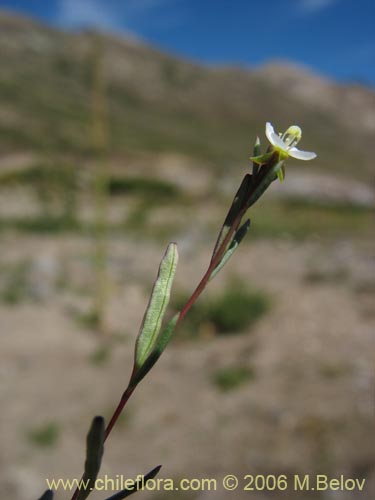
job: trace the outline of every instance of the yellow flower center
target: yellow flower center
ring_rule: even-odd
[[[291,128],[290,126],[282,136],[281,138],[287,147],[289,149],[297,145],[299,141],[300,141],[302,136],[302,132],[301,128],[295,125],[291,126]]]

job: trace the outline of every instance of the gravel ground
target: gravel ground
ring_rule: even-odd
[[[160,478],[217,478],[218,486],[215,492],[140,493],[140,498],[250,498],[330,499],[370,499],[371,472],[374,463],[373,430],[373,398],[374,375],[373,342],[374,320],[373,299],[374,286],[370,244],[365,242],[258,241],[245,244],[211,288],[223,288],[235,274],[256,289],[263,289],[272,299],[271,311],[253,328],[238,335],[203,338],[198,341],[174,341],[151,374],[138,388],[123,419],[108,441],[102,472],[114,478],[118,473],[130,478],[163,463]],[[89,240],[78,237],[22,237],[9,234],[2,237],[2,264],[28,260],[28,279],[25,293],[17,304],[1,303],[0,393],[2,413],[0,464],[0,495],[17,500],[36,499],[45,488],[45,478],[73,478],[79,476],[82,468],[85,436],[91,417],[97,413],[109,417],[124,387],[131,367],[134,341],[163,247],[157,244],[139,245],[126,238],[113,240],[110,245],[111,295],[109,322],[113,335],[107,355],[101,362],[102,342],[95,333],[77,321],[77,314],[89,310],[92,281]],[[225,492],[220,482],[226,474],[236,474],[244,487],[246,474],[287,475],[290,483],[285,492]],[[294,474],[366,479],[365,491],[325,491],[295,492],[291,484]],[[194,256],[188,246],[182,245],[176,289],[195,285],[209,257],[209,249],[202,240]],[[239,364],[252,368],[254,379],[233,390],[222,393],[211,381],[217,370]],[[41,444],[40,431],[53,427],[53,436]],[[69,494],[59,491],[56,499],[69,498]],[[104,494],[94,493],[90,498],[103,500]]]

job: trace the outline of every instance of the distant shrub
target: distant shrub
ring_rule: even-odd
[[[223,391],[228,391],[236,388],[255,378],[255,374],[254,369],[247,367],[236,366],[223,369],[216,372],[213,377],[213,381],[216,386]]]
[[[185,323],[182,327],[183,331],[189,336],[196,337],[201,336],[206,332],[210,331],[216,334],[221,335],[234,334],[245,330],[253,325],[263,316],[267,313],[270,307],[270,301],[268,297],[264,292],[246,289],[244,286],[236,282],[220,295],[210,301],[198,302],[191,310],[186,318]],[[176,302],[175,307],[178,311],[186,300],[180,297]]]
[[[264,293],[257,291],[250,291],[239,288],[234,288],[226,291],[214,301],[210,304],[209,311],[218,333],[228,333],[241,331],[257,321],[269,310],[269,302]]]
[[[60,429],[59,425],[55,422],[50,422],[39,427],[28,432],[27,436],[30,442],[38,446],[43,447],[50,447],[56,444],[58,438],[60,433]]]
[[[21,262],[8,266],[5,273],[5,278],[1,288],[0,295],[2,301],[10,305],[16,305],[27,297],[28,293],[28,275],[30,268],[30,262],[26,261],[21,261]]]
[[[48,186],[49,188],[54,187],[55,189],[68,188],[73,189],[76,183],[77,171],[75,167],[68,165],[59,165],[43,163],[38,163],[23,169],[3,172],[0,177],[1,186],[22,185],[41,185],[44,187]]]
[[[111,352],[109,346],[107,345],[100,345],[102,346],[98,346],[96,350],[89,356],[89,359],[90,363],[96,366],[100,366],[104,365],[108,360],[109,362]]]
[[[87,311],[75,314],[75,320],[76,318],[78,324],[84,328],[87,329],[91,329],[95,330],[98,328],[99,322],[99,314],[94,308]]]
[[[133,194],[144,195],[148,195],[153,198],[160,198],[175,197],[180,194],[178,187],[171,183],[162,180],[139,177],[127,178],[129,177],[119,177],[111,176],[109,180],[109,191],[111,195]]]
[[[10,229],[26,233],[47,234],[54,234],[58,233],[78,231],[82,229],[79,222],[63,215],[59,216],[37,215],[38,216],[28,217],[24,216],[18,217],[0,218],[0,231],[4,231]]]
[[[19,220],[19,229],[40,232],[52,232],[70,229],[77,224],[77,197],[78,181],[77,168],[70,165],[39,163],[21,170],[4,172],[0,176],[0,187],[4,187],[23,186],[32,189],[40,209],[40,214],[35,219],[31,220],[26,217],[23,221]]]

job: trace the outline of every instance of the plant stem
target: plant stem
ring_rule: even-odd
[[[177,320],[176,327],[181,323],[187,313],[196,301],[197,299],[203,291],[209,280],[212,273],[221,260],[229,242],[237,229],[242,219],[250,205],[249,201],[240,211],[235,219],[234,219],[226,236],[210,263],[209,267],[195,290],[182,309]],[[274,179],[269,176],[269,169],[267,170],[263,167],[263,171],[252,176],[252,186],[251,193],[248,194],[248,200],[252,199],[251,206],[261,196]]]
[[[177,320],[176,327],[180,324],[190,309],[203,291],[207,284],[213,271],[219,263],[233,234],[242,218],[246,210],[242,210],[238,215],[232,224],[225,238],[216,253],[209,266],[209,267],[198,285],[182,309]]]
[[[130,398],[135,388],[136,387],[132,387],[128,386],[128,387],[123,394],[120,401],[113,414],[106,428],[105,433],[105,440],[108,438],[122,411],[125,406]]]
[[[176,325],[176,329],[205,288],[214,270],[221,260],[234,233],[238,227],[244,215],[249,207],[249,205],[245,205],[242,210],[240,210],[237,216],[233,221],[223,241],[213,257],[207,270],[203,277],[194,291],[181,310]],[[124,392],[106,428],[104,441],[106,441],[116,423],[124,408],[128,402],[136,387],[129,385]],[[253,193],[259,186],[266,176],[267,175],[257,176],[258,181],[253,187]],[[79,493],[78,487],[70,500],[76,500]],[[131,375],[130,380],[133,379]]]
[[[106,441],[124,408],[131,396],[135,388],[128,386],[124,392],[105,430],[104,442]],[[71,499],[72,500],[76,500],[78,496],[79,492],[79,488],[77,487]]]
[[[176,327],[181,323],[187,313],[195,302],[206,286],[213,271],[219,262],[236,228],[245,211],[241,211],[236,218],[221,245],[205,274],[181,311],[177,322]],[[128,387],[123,394],[120,401],[113,414],[106,428],[105,435],[105,440],[108,438],[121,413],[135,389],[135,387],[128,386]]]

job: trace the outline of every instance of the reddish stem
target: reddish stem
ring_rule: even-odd
[[[107,439],[118,419],[123,409],[134,391],[135,387],[128,387],[123,394],[105,430],[105,435],[104,442]],[[71,499],[72,500],[76,500],[78,496],[79,492],[79,488],[77,487]]]
[[[219,263],[233,234],[247,209],[243,209],[238,215],[232,224],[225,238],[221,244],[210,264],[206,272],[196,288],[182,309],[177,320],[176,327],[180,324],[190,309],[203,291],[207,284],[213,271]],[[106,441],[128,401],[136,388],[128,386],[121,398],[105,430],[105,437],[104,441]],[[79,493],[78,486],[70,500],[76,500]]]
[[[120,401],[111,418],[106,428],[105,433],[105,440],[106,440],[111,432],[121,413],[126,404],[130,398],[135,388],[136,387],[128,387],[123,394]]]
[[[182,309],[177,320],[176,327],[180,324],[190,309],[194,304],[200,295],[203,291],[209,280],[213,271],[219,263],[233,234],[244,214],[245,210],[244,210],[239,213],[237,217],[232,224],[225,238],[220,246],[211,262],[209,267],[195,290]]]

